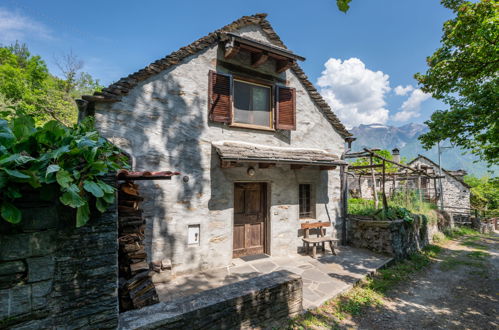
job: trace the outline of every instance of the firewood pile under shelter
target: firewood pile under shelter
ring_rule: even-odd
[[[156,270],[148,264],[144,245],[145,223],[140,205],[144,198],[140,196],[139,185],[133,181],[148,180],[170,180],[172,176],[181,174],[178,172],[172,172],[168,171],[158,172],[131,172],[124,170],[120,170],[117,175],[117,180],[122,182],[118,185],[118,229],[119,251],[119,292],[120,312],[140,308],[157,303],[159,300],[153,283],[151,278],[152,272]]]

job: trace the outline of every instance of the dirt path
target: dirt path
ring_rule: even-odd
[[[499,235],[492,237],[466,237],[456,241],[450,241],[439,256],[439,261],[431,266],[425,271],[416,275],[410,280],[402,284],[390,291],[381,307],[371,308],[343,325],[347,328],[360,329],[499,329]]]

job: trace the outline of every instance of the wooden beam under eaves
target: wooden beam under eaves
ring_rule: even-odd
[[[336,168],[336,166],[320,166],[320,170],[335,170]]]
[[[305,166],[304,165],[296,164],[291,164],[290,167],[290,169],[295,170],[301,169]]]
[[[261,52],[259,53],[252,53],[251,56],[251,63],[252,67],[256,67],[260,66],[266,62],[268,60],[269,56],[266,52]]]
[[[259,168],[264,169],[268,168],[275,167],[276,164],[274,163],[259,163],[258,166]]]
[[[294,61],[290,60],[278,60],[280,61],[276,61],[276,71],[277,73],[281,73],[292,67],[292,66],[294,63]]]
[[[236,167],[236,163],[234,162],[222,160],[220,164],[221,166],[221,168],[231,168]]]
[[[240,49],[239,45],[227,45],[225,49],[224,58],[227,59],[233,58],[239,51]]]

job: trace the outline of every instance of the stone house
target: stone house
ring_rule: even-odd
[[[141,182],[141,193],[145,198],[143,208],[146,221],[146,247],[149,261],[171,261],[175,274],[230,265],[233,258],[263,254],[285,256],[296,252],[302,247],[300,223],[306,221],[331,221],[330,234],[340,238],[342,225],[340,215],[340,167],[346,163],[341,158],[349,133],[317,91],[297,63],[305,59],[287,49],[267,20],[265,13],[243,17],[118,81],[102,91],[78,101],[81,116],[94,116],[96,127],[100,133],[130,155],[135,171],[176,170],[182,174],[170,181]]]
[[[463,170],[459,170],[453,171],[442,168],[442,174],[443,178],[441,178],[443,194],[443,203],[444,209],[450,212],[462,212],[467,213],[470,208],[470,186],[464,182],[464,177],[467,173]],[[420,155],[408,163],[411,167],[421,166],[428,166],[432,172],[439,174],[439,169],[438,165],[430,159],[422,155]],[[432,185],[429,181],[427,185]]]

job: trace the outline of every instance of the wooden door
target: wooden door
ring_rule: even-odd
[[[236,183],[234,190],[234,218],[233,253],[234,258],[251,255],[260,254],[265,253],[265,247],[266,227],[265,223],[266,217],[266,183]]]

